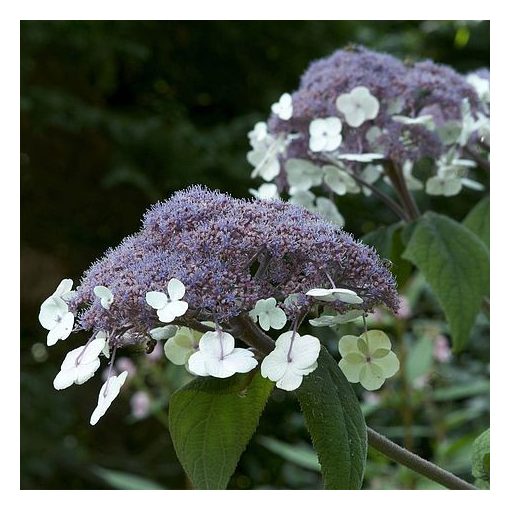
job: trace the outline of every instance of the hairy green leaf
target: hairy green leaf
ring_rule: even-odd
[[[477,235],[489,249],[490,243],[490,202],[488,196],[479,202],[468,214],[464,219],[463,224]]]
[[[477,236],[463,225],[447,217],[429,211],[417,222],[403,257],[412,262],[421,270],[426,280],[439,300],[448,320],[454,350],[459,351],[466,345],[483,297],[487,294],[489,286],[489,256],[487,248]]]
[[[475,484],[480,488],[489,488],[490,484],[490,429],[487,429],[474,441],[472,453],[472,473],[475,480]]]
[[[171,395],[169,410],[169,428],[177,456],[195,488],[200,489],[225,489],[236,467],[241,455],[255,431],[261,414],[273,387],[273,383],[261,377],[259,372],[247,374],[239,374],[227,379],[205,378],[197,378]]]
[[[326,349],[322,346],[318,361],[318,368],[304,378],[302,385],[296,391],[314,447],[318,455],[326,489],[359,489],[362,484],[367,452],[367,435],[365,423],[358,400],[350,384]]]

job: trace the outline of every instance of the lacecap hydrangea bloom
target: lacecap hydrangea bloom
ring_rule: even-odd
[[[257,129],[249,134],[251,148],[247,158],[254,167],[252,177],[263,178],[266,193],[268,183],[275,184],[270,198],[288,192],[291,200],[315,211],[324,210],[324,200],[329,200],[327,218],[342,224],[344,219],[334,212],[335,205],[332,196],[363,191],[369,195],[379,179],[399,190],[405,183],[409,189],[448,196],[459,193],[463,186],[479,189],[483,188],[473,177],[473,168],[488,162],[489,140],[489,74],[482,69],[465,77],[447,66],[430,61],[407,63],[389,55],[356,46],[337,51],[330,56],[313,62],[301,77],[299,88],[291,94],[286,94],[287,115],[283,117],[273,112],[265,124],[258,121]],[[428,174],[419,181],[413,174],[414,165],[425,159],[431,162]],[[316,195],[323,193],[329,198],[321,197],[320,207]],[[445,168],[445,159],[457,162]],[[253,195],[263,195],[262,190],[252,190]],[[454,179],[455,184],[439,185]]]
[[[86,271],[76,291],[58,305],[59,318],[70,312],[74,319],[74,331],[85,330],[91,336],[82,353],[76,352],[64,362],[63,370],[69,370],[68,364],[88,363],[84,370],[75,370],[68,376],[69,384],[85,382],[98,368],[99,338],[112,365],[117,349],[130,345],[167,340],[171,360],[174,356],[173,343],[186,351],[176,362],[187,366],[191,373],[200,376],[228,377],[234,373],[252,371],[275,347],[270,330],[279,330],[286,340],[277,344],[279,356],[286,349],[293,369],[298,366],[299,377],[291,376],[286,366],[280,369],[273,363],[267,377],[282,375],[278,387],[290,390],[315,367],[316,343],[310,350],[305,346],[308,336],[300,337],[296,330],[308,313],[316,316],[326,302],[330,313],[345,314],[356,310],[363,314],[382,304],[396,312],[399,303],[394,278],[373,249],[355,240],[338,226],[297,205],[276,200],[241,200],[201,187],[191,187],[152,207],[144,216],[141,229],[105,254]],[[111,383],[104,385],[92,422],[96,423],[119,391],[126,378],[110,376]],[[184,345],[178,340],[179,328],[190,328],[185,333],[193,340]],[[193,337],[191,330],[202,334]],[[88,354],[92,344],[95,350]]]

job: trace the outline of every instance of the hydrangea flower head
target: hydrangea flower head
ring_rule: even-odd
[[[302,76],[297,90],[292,93],[292,116],[283,119],[276,108],[264,126],[260,125],[249,134],[253,149],[248,157],[256,167],[251,177],[261,176],[266,182],[274,181],[279,197],[286,191],[294,202],[299,202],[315,212],[319,210],[314,187],[320,187],[323,194],[329,195],[330,202],[321,204],[330,219],[339,214],[330,191],[338,195],[363,192],[369,197],[380,174],[387,173],[385,182],[398,187],[398,177],[390,179],[393,168],[406,173],[403,167],[427,158],[437,163],[452,148],[477,152],[489,143],[489,81],[483,73],[473,73],[465,77],[448,66],[429,61],[406,63],[387,54],[371,51],[359,46],[352,46],[312,63]],[[443,179],[437,166],[430,171],[430,177],[439,176],[430,186],[408,173],[402,177],[412,191],[421,190],[449,196],[453,194],[450,182],[443,194]],[[364,170],[371,163],[381,163],[379,175]],[[479,189],[471,179],[461,184]],[[267,140],[278,140],[278,151]],[[304,191],[314,193],[312,198],[303,195]],[[301,162],[299,172],[295,166],[296,160]],[[264,136],[267,146],[257,140]],[[305,175],[304,161],[310,165]]]
[[[296,293],[305,297],[309,289],[330,287],[328,277],[333,278],[339,288],[354,292],[364,301],[359,304],[349,304],[337,299],[332,305],[340,314],[352,307],[368,310],[381,303],[396,310],[398,302],[394,279],[374,250],[356,241],[339,227],[296,205],[277,201],[235,199],[229,196],[200,187],[192,187],[153,207],[145,216],[141,230],[110,251],[85,273],[70,306],[78,315],[79,329],[108,331],[110,344],[119,346],[144,342],[152,329],[163,326],[168,318],[161,310],[180,301],[185,294],[187,306],[182,306],[183,315],[171,314],[179,324],[193,328],[194,322],[211,320],[222,325],[239,316],[250,312],[259,300],[271,297],[282,303],[288,295]],[[100,283],[106,284],[115,296],[115,304],[108,311],[92,298],[94,288]],[[313,305],[313,298],[302,299],[300,310],[294,310],[290,318],[298,313],[307,313]]]

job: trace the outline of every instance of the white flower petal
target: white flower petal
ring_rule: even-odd
[[[299,336],[296,332],[296,335],[290,354],[291,363],[299,369],[305,369],[316,363],[320,350],[320,342],[316,337],[309,335]]]
[[[191,355],[188,361],[188,368],[191,373],[195,375],[202,376],[206,376],[210,375],[207,370],[205,364],[205,360],[206,358],[203,352],[198,351]]]
[[[64,298],[66,294],[70,293],[73,285],[73,280],[71,279],[64,279],[58,284],[57,288],[53,294],[53,296]]]
[[[293,391],[298,388],[301,384],[303,380],[303,375],[297,372],[291,370],[287,370],[283,377],[276,382],[276,387],[282,389],[286,391]]]
[[[287,369],[288,365],[287,354],[279,349],[275,349],[262,360],[261,367],[261,373],[262,377],[267,378],[274,382],[277,381],[283,377]]]
[[[271,327],[274,329],[278,330],[283,328],[287,322],[287,317],[284,311],[280,308],[275,308],[271,313]]]
[[[87,364],[80,364],[76,369],[75,384],[80,385],[84,383],[94,376],[95,373],[100,366],[100,362],[98,358]]]
[[[74,370],[66,370],[64,371],[60,371],[56,376],[53,381],[53,385],[56,390],[62,390],[67,388],[73,385],[75,380],[75,375],[76,375]]]
[[[150,291],[146,293],[146,302],[153,308],[157,310],[163,308],[169,301],[167,296],[165,293],[156,291]]]
[[[173,277],[169,282],[167,288],[169,297],[171,301],[176,301],[182,299],[185,293],[185,287],[183,283],[179,280]]]
[[[270,327],[271,327],[271,323],[269,314],[266,312],[262,312],[258,317],[259,324],[261,328],[265,331],[269,331]]]
[[[91,425],[95,425],[98,421],[105,413],[113,401],[118,395],[122,386],[127,378],[128,372],[124,370],[120,375],[111,377],[105,382],[101,388],[98,399],[98,404],[91,417],[90,422]]]
[[[232,371],[232,376],[234,372],[235,373],[246,373],[252,370],[257,366],[258,362],[254,357],[254,353],[248,349],[240,348],[234,348],[231,354],[228,355],[223,361],[225,368]]]
[[[311,137],[309,141],[309,147],[312,152],[320,152],[324,150],[327,144],[327,140],[326,138],[321,136],[320,137],[316,136],[318,137]]]
[[[58,323],[64,314],[68,312],[68,305],[60,297],[51,296],[45,300],[40,307],[39,320],[41,324],[45,329],[50,330],[54,328]]]

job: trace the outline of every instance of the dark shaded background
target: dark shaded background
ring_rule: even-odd
[[[351,42],[411,59],[429,58],[451,65],[461,72],[489,66],[489,23],[439,22],[315,22],[212,22],[78,21],[46,22],[31,21],[21,23],[21,190],[22,208],[21,313],[21,383],[22,455],[21,487],[27,489],[76,489],[109,488],[96,466],[137,474],[170,488],[184,488],[186,483],[163,424],[165,395],[185,377],[168,375],[162,362],[155,377],[149,369],[143,383],[156,389],[161,377],[169,383],[153,416],[139,422],[129,417],[128,399],[119,398],[95,429],[87,424],[96,402],[99,380],[56,393],[51,382],[68,347],[63,342],[46,352],[44,331],[37,322],[38,307],[64,276],[77,280],[84,269],[108,248],[138,228],[141,215],[150,204],[185,186],[200,183],[240,196],[248,196],[248,187],[254,187],[245,157],[248,147],[246,134],[257,120],[265,120],[271,104],[285,91],[292,91],[309,62]],[[253,441],[232,481],[232,488],[319,488],[318,474],[286,464]],[[277,436],[289,442],[307,440],[294,400],[278,393],[270,404],[260,426],[262,434]],[[371,229],[379,214],[372,200],[360,207],[358,196],[341,206],[350,230],[358,236]],[[469,191],[448,203],[450,215],[462,217],[475,201]],[[141,353],[129,353],[136,363],[144,364]]]

